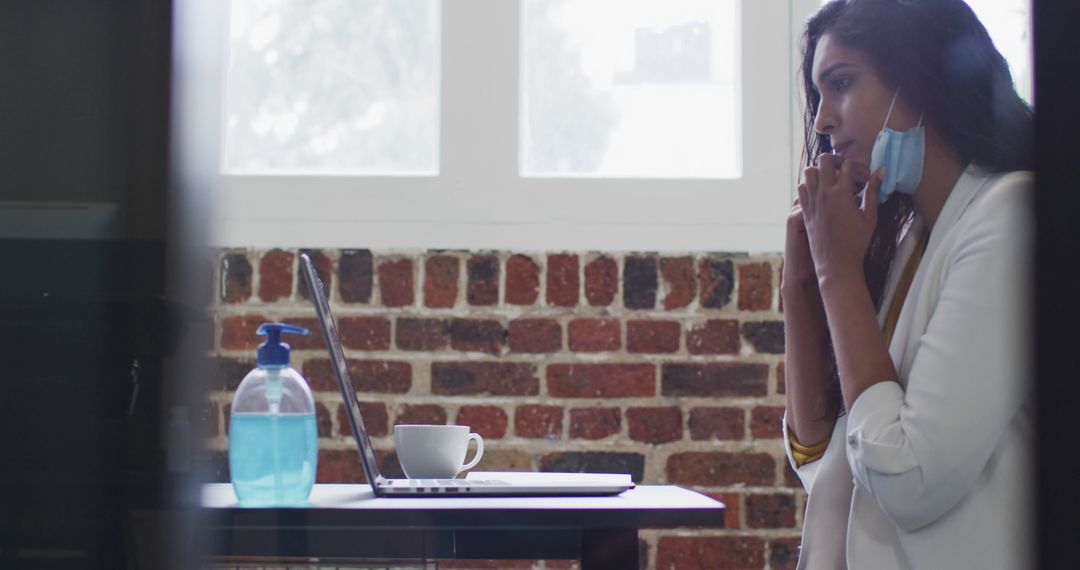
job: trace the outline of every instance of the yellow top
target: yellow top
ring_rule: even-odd
[[[928,243],[929,232],[926,231],[909,259],[898,283],[897,290],[892,300],[884,325],[883,330],[886,346],[890,345],[902,306]],[[831,435],[820,442],[811,446],[806,446],[797,441],[790,429],[787,434],[796,468],[821,458],[827,448]]]
[[[909,259],[899,282],[886,319],[883,330],[887,347],[890,345],[902,306],[928,243],[929,232],[925,232],[915,250]]]

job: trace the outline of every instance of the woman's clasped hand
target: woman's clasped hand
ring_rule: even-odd
[[[830,153],[824,153],[819,156],[817,165],[804,169],[804,181],[797,186],[798,199],[811,255],[818,280],[862,277],[863,261],[876,227],[881,183],[884,178],[884,166],[871,175],[868,166]]]

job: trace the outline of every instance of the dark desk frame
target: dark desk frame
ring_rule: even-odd
[[[331,560],[548,559],[580,559],[582,570],[624,570],[638,568],[638,530],[643,528],[724,527],[724,504],[702,495],[673,486],[641,486],[615,497],[481,498],[375,498],[368,485],[317,485],[307,508],[239,508],[229,484],[217,484],[204,487],[203,510],[210,533],[209,556],[222,560],[235,557],[321,561]]]

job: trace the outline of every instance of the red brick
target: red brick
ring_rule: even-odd
[[[390,320],[380,317],[343,317],[337,322],[342,344],[346,348],[362,350],[388,350],[390,346]],[[322,335],[315,329],[312,336],[319,337],[320,346],[322,342]]]
[[[655,375],[655,367],[650,364],[550,364],[547,368],[547,377],[549,394],[554,397],[606,398],[627,397],[652,397],[656,396]]]
[[[258,327],[264,323],[269,322],[267,318],[261,315],[244,315],[242,316],[231,316],[223,318],[221,322],[221,336],[220,343],[222,349],[231,350],[254,350],[263,342],[264,337],[255,333]]]
[[[570,350],[577,352],[597,352],[618,350],[621,346],[621,328],[619,319],[599,319],[583,318],[571,321],[568,326],[568,343]]]
[[[401,361],[361,360],[349,365],[350,376],[353,380],[354,387],[361,391],[368,392],[393,393],[407,393],[411,387],[411,375],[412,371],[410,363]]]
[[[453,319],[450,324],[450,331],[451,347],[455,350],[471,352],[485,352],[491,354],[501,354],[507,333],[500,321],[484,319]]]
[[[347,359],[347,368],[354,387],[361,392],[390,393],[407,393],[411,386],[411,366],[408,362],[396,361],[364,360]],[[305,360],[302,369],[302,374],[307,380],[314,391],[340,392],[339,385],[333,373],[329,359],[323,358],[313,358]]]
[[[341,300],[346,303],[370,303],[373,286],[373,256],[369,250],[348,250],[342,250],[338,263],[338,286]]]
[[[627,256],[624,261],[623,288],[623,298],[624,306],[629,309],[653,309],[656,303],[657,281],[657,259],[652,257]]]
[[[412,405],[405,404],[401,407],[394,421],[394,425],[410,424],[429,425],[445,425],[447,422],[447,415],[445,409],[441,406],[432,404]]]
[[[744,422],[745,414],[743,409],[726,407],[722,408],[709,407],[693,408],[690,412],[690,416],[688,424],[692,440],[742,440],[745,434]]]
[[[777,380],[777,393],[782,394],[786,394],[785,366],[785,362],[782,361],[777,364],[776,372]]]
[[[657,354],[678,352],[681,333],[681,323],[673,321],[629,320],[627,324],[627,351],[633,353],[648,353]]]
[[[539,391],[539,380],[536,375],[535,364],[506,362],[433,362],[431,366],[431,393],[438,395],[478,395],[485,394],[503,396],[518,396],[537,395]]]
[[[742,527],[740,516],[741,506],[741,493],[704,493],[708,496],[724,503],[725,508],[724,517],[724,529],[737,529]]]
[[[433,319],[411,318],[402,317],[396,320],[395,344],[399,350],[420,351],[435,351],[445,349],[450,343],[450,326],[449,321],[442,319]]]
[[[455,305],[458,293],[459,269],[460,263],[457,257],[445,255],[436,255],[425,259],[424,306],[434,308],[449,308]]]
[[[360,402],[361,415],[368,435],[372,437],[380,437],[389,435],[389,416],[386,404],[381,402]],[[338,412],[339,436],[353,437],[350,424],[346,414],[345,404],[338,404]]]
[[[316,479],[316,483],[355,483],[366,482],[359,460],[358,454],[355,449],[341,450],[319,449]]]
[[[621,427],[621,414],[619,408],[583,408],[579,409],[571,409],[569,413],[569,437],[577,439],[588,439],[593,440],[600,439],[620,433]]]
[[[730,302],[731,294],[734,288],[734,271],[732,261],[724,260],[710,257],[701,260],[699,264],[700,292],[700,306],[709,309],[721,309]]]
[[[315,406],[316,410],[317,432],[318,437],[332,437],[333,433],[331,422],[330,413],[324,404],[320,402],[316,402]]]
[[[490,446],[486,449],[480,462],[475,469],[479,471],[506,471],[517,472],[534,471],[532,455],[524,451],[509,449],[505,449],[501,446]],[[471,462],[472,453],[468,452],[467,456]],[[469,449],[475,449],[475,445],[470,445]]]
[[[666,570],[691,570],[752,569],[765,568],[764,540],[760,537],[748,536],[717,536],[705,537],[661,536],[658,542],[656,567]]]
[[[686,307],[695,299],[697,287],[692,257],[679,257],[677,258],[664,258],[660,260],[660,266],[661,276],[666,286],[666,294],[663,301],[663,305],[666,310],[672,310]]]
[[[478,255],[470,258],[467,263],[467,271],[468,281],[466,295],[468,303],[474,306],[489,306],[497,304],[499,296],[499,259],[493,255]]]
[[[548,255],[547,261],[546,284],[547,288],[546,297],[548,305],[571,307],[578,305],[580,284],[579,273],[579,260],[577,255],[563,254]]]
[[[517,305],[531,305],[537,302],[539,287],[540,268],[531,257],[523,255],[513,255],[506,262],[506,284],[505,299],[508,304]]]
[[[765,396],[767,392],[768,364],[737,362],[720,362],[718,363],[666,363],[662,365],[661,376],[662,380],[661,395],[673,397],[720,397]]]
[[[562,334],[561,327],[558,322],[552,319],[517,319],[510,322],[508,327],[509,337],[509,347],[511,352],[522,353],[550,353],[560,351],[562,344]]]
[[[323,291],[327,298],[331,297],[333,270],[333,261],[323,252],[319,250],[302,249],[299,253],[308,255],[316,272],[316,274],[323,286]],[[311,299],[307,284],[306,278],[301,274],[298,278],[297,289],[302,299]]]
[[[626,412],[630,439],[641,442],[657,444],[680,440],[682,436],[682,414],[680,408],[675,406],[667,406],[663,407],[644,407],[628,408]]]
[[[378,278],[382,304],[387,307],[401,307],[414,305],[414,288],[413,263],[411,259],[388,259],[380,262],[378,266]]]
[[[763,263],[753,263],[743,264],[738,267],[738,306],[740,310],[761,311],[770,310],[772,302],[772,267],[768,262]]]
[[[253,272],[251,264],[244,252],[226,254],[222,259],[220,270],[222,278],[222,284],[221,299],[227,303],[238,303],[246,301],[252,295],[252,284]]]
[[[292,295],[294,256],[291,252],[276,249],[263,254],[259,264],[260,281],[259,290],[259,297],[264,302],[272,302],[282,299],[286,299]]]
[[[545,560],[545,566],[547,569],[558,570],[580,570],[580,564],[578,561],[568,560]]]
[[[796,536],[791,537],[777,538],[773,538],[769,540],[769,565],[772,570],[795,570],[797,566],[797,548],[801,541],[800,537]]]
[[[785,352],[784,321],[763,321],[761,322],[743,322],[741,328],[742,333],[757,353],[781,354]]]
[[[687,335],[687,349],[690,354],[739,354],[741,346],[741,340],[738,321],[725,319],[715,319],[694,325]]]
[[[559,439],[562,434],[563,408],[556,406],[532,405],[523,405],[517,407],[515,411],[515,433],[518,437],[529,438]]]
[[[785,410],[785,406],[757,406],[752,410],[750,426],[753,437],[757,439],[776,439],[782,437],[782,423]]]
[[[565,451],[545,454],[539,458],[540,470],[546,472],[622,473],[630,474],[633,482],[638,483],[642,482],[645,460],[644,455],[640,453],[586,451]]]
[[[669,457],[666,465],[667,479],[670,484],[709,487],[716,487],[743,484],[755,486],[772,486],[775,482],[775,459],[767,453],[699,452],[681,452]]]
[[[795,524],[795,497],[791,494],[769,493],[771,494],[750,494],[746,496],[746,507],[747,527],[752,528],[793,528]]]
[[[585,295],[589,306],[608,306],[613,302],[618,289],[618,269],[616,261],[609,257],[604,256],[595,259],[586,264],[584,269],[585,281]]]
[[[456,424],[469,426],[472,431],[487,439],[502,439],[506,434],[508,423],[508,416],[503,409],[493,406],[462,406],[457,414]]]

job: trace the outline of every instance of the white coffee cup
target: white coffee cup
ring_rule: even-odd
[[[453,425],[395,425],[394,436],[398,459],[407,477],[411,479],[449,479],[477,465],[482,457],[484,449],[482,436],[470,432],[469,426]],[[464,464],[469,440],[475,440],[477,445],[476,455],[468,464]]]

